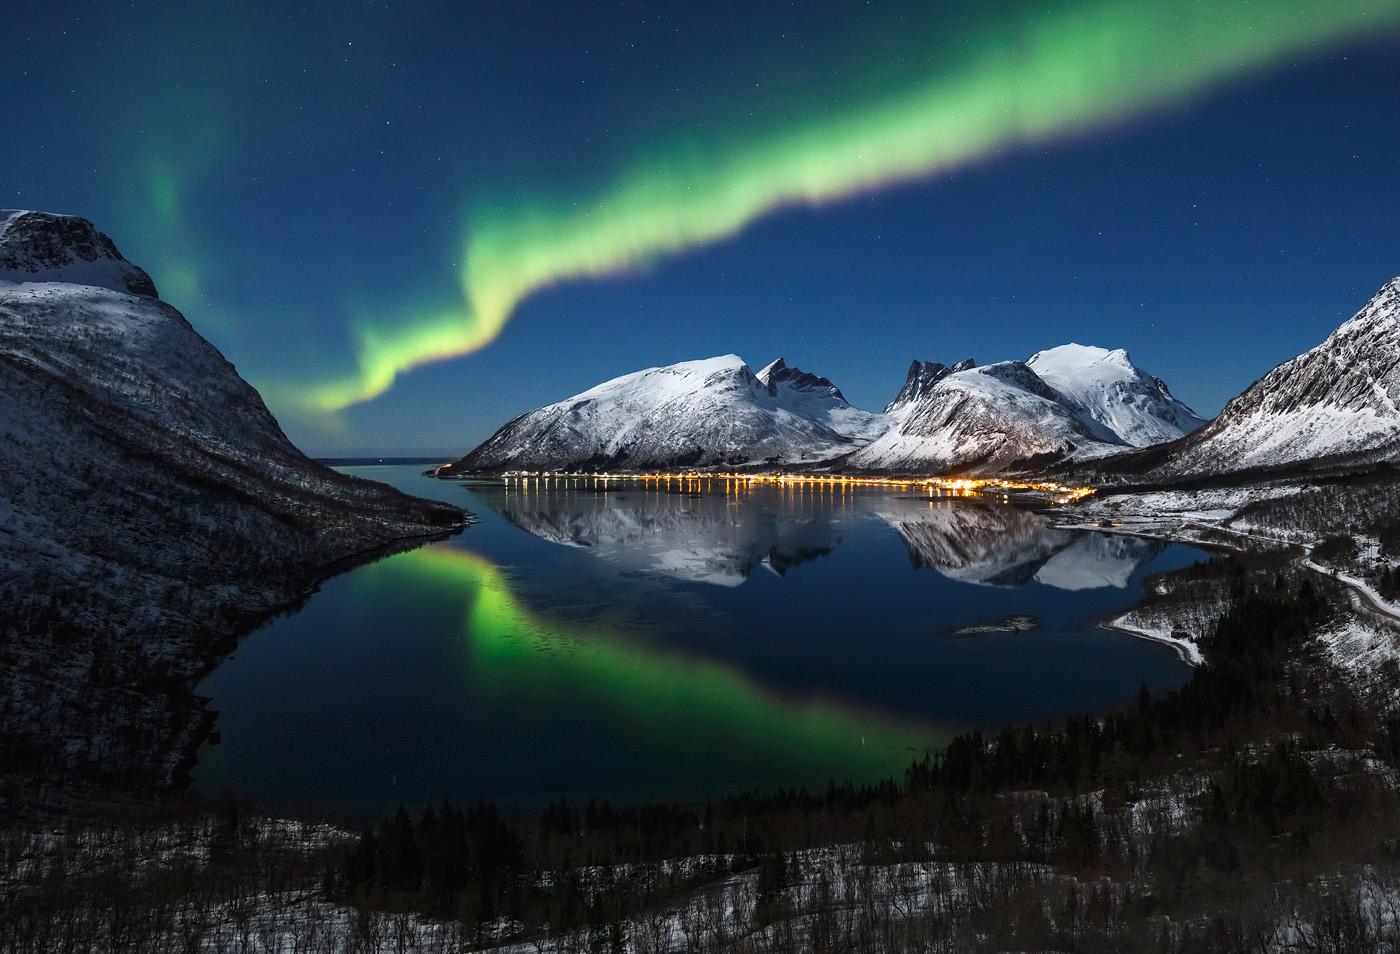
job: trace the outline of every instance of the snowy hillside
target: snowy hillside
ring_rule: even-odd
[[[1218,417],[1183,440],[1148,454],[1125,458],[1119,469],[1132,472],[1132,478],[1157,481],[1249,470],[1295,469],[1301,467],[1366,465],[1400,458],[1400,277],[1389,281],[1366,305],[1315,348],[1280,365],[1227,404]]]
[[[892,422],[886,415],[864,411],[849,404],[838,388],[827,379],[786,365],[781,357],[757,373],[756,378],[769,389],[769,394],[783,406],[812,419],[823,422],[835,432],[845,437],[862,442],[873,440],[888,430]]]
[[[440,475],[511,470],[654,470],[675,467],[719,468],[823,461],[860,447],[876,416],[851,408],[830,381],[786,367],[781,360],[764,369],[764,380],[753,374],[741,358],[733,354],[644,370],[613,379],[566,400],[527,413],[514,420]]]
[[[885,411],[894,424],[884,435],[846,459],[842,466],[860,472],[931,474],[986,474],[1047,466],[1067,459],[1094,457],[1177,438],[1203,422],[1185,405],[1173,398],[1164,383],[1133,366],[1126,353],[1071,344],[1037,353],[1028,362],[1006,361],[977,369],[969,358],[950,369],[938,363],[913,362],[904,388]]]
[[[1024,362],[1008,361],[945,375],[915,401],[892,430],[843,461],[844,468],[860,472],[882,472],[928,474],[959,473],[982,474],[1001,472],[1033,460],[1047,463],[1061,459],[1088,445],[1104,444]]]
[[[7,655],[0,673],[0,766],[16,751],[40,753],[54,769],[82,764],[84,777],[145,786],[165,784],[204,714],[188,687],[227,643],[258,618],[305,596],[331,563],[398,541],[461,527],[465,514],[453,507],[412,499],[381,485],[346,478],[304,457],[288,441],[258,395],[175,309],[159,300],[146,274],[121,258],[111,240],[80,218],[28,213],[7,216],[0,242],[6,268],[0,277],[0,625]]]

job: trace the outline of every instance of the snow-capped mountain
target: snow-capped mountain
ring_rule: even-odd
[[[882,436],[843,461],[843,466],[861,472],[989,474],[1028,468],[1042,468],[1067,459],[1098,456],[1179,437],[1203,422],[1187,406],[1173,398],[1164,383],[1133,366],[1126,353],[1071,344],[1037,353],[1028,362],[1006,361],[978,368],[969,359],[949,369],[940,364],[913,362],[904,388],[886,410],[894,425]]]
[[[741,358],[733,354],[639,371],[613,379],[566,400],[520,415],[452,466],[440,470],[440,476],[519,469],[572,471],[655,470],[676,467],[720,468],[822,461],[844,454],[866,442],[875,415],[853,409],[830,381],[787,367],[780,359],[764,369],[760,379]]]
[[[1164,381],[1142,371],[1133,364],[1125,350],[1110,350],[1075,344],[1069,344],[1036,353],[1025,363],[1068,404],[1100,440],[1142,447],[1176,439],[1203,425],[1205,421],[1189,407],[1172,396]]]
[[[6,753],[30,750],[52,767],[81,765],[86,779],[120,778],[128,785],[157,786],[168,783],[184,747],[199,740],[203,704],[188,689],[226,645],[260,617],[305,597],[332,564],[401,539],[441,533],[464,524],[462,510],[405,496],[379,484],[349,479],[306,458],[290,444],[258,395],[174,308],[156,298],[154,284],[86,220],[37,212],[5,213],[0,248],[0,620],[8,660],[0,672],[0,764],[13,765]],[[0,815],[15,791],[0,778]]]
[[[1130,479],[1160,481],[1232,472],[1363,465],[1400,458],[1400,280],[1398,276],[1379,290],[1363,308],[1316,347],[1280,365],[1228,403],[1218,417],[1180,441],[1118,461],[1106,462],[1103,470],[1110,477],[1132,474]]]
[[[897,425],[866,447],[845,458],[843,466],[854,471],[923,474],[965,473],[978,474],[997,473],[1030,463],[1049,464],[1091,445],[1107,445],[1025,362],[1007,361],[944,375],[907,407]]]
[[[703,469],[821,466],[840,471],[911,474],[996,473],[1100,455],[1178,437],[1201,422],[1188,407],[1173,398],[1163,382],[1135,368],[1125,352],[1069,345],[1036,354],[1030,362],[1008,361],[978,368],[970,357],[952,366],[914,360],[898,396],[879,414],[854,408],[830,379],[789,367],[781,357],[755,375],[735,354],[626,374],[568,399],[521,415],[456,463],[439,471],[440,476],[520,470],[567,471],[652,471],[679,467]]]

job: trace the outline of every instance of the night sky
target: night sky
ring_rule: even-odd
[[[0,206],[78,214],[93,220],[265,397],[292,439],[311,454],[463,454],[512,416],[641,367],[735,352],[757,369],[775,358],[831,378],[855,405],[877,411],[899,390],[910,359],[1001,361],[1071,341],[1124,349],[1206,417],[1276,364],[1316,344],[1400,270],[1400,0],[1027,0],[1023,2],[547,2],[337,3],[29,3],[5,13],[5,146],[0,152]]]

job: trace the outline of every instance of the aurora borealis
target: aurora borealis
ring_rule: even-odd
[[[94,219],[263,393],[293,438],[313,453],[461,453],[512,415],[639,367],[733,351],[760,365],[777,356],[835,379],[857,405],[875,408],[893,395],[910,358],[1000,360],[1069,341],[1124,347],[1206,415],[1271,366],[1314,343],[1400,268],[1400,136],[1393,123],[1400,8],[1393,0],[1162,2],[1079,0],[1070,3],[714,5],[545,3],[494,11],[450,5],[315,5],[294,13],[258,4],[212,13],[139,4],[131,11],[26,11],[9,65],[23,135],[7,163],[5,205],[78,213]]]

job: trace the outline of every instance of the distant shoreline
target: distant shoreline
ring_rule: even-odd
[[[439,465],[452,462],[453,458],[446,456],[384,457],[318,457],[313,459],[320,463],[330,467],[349,466],[394,465]]]

